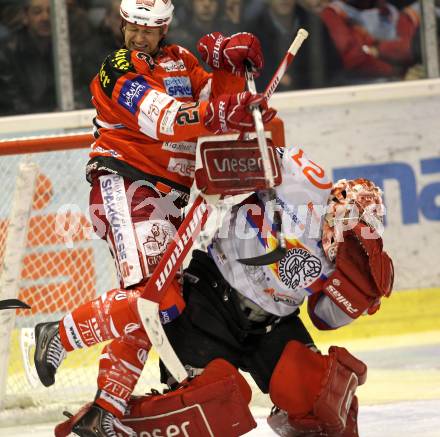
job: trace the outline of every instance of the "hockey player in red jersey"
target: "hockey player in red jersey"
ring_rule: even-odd
[[[244,92],[243,63],[249,59],[256,75],[263,66],[263,59],[259,42],[252,34],[242,33],[228,37],[215,33],[203,37],[198,48],[214,72],[208,73],[200,67],[195,57],[183,47],[166,44],[164,39],[173,15],[172,0],[122,0],[120,9],[125,46],[106,57],[90,87],[95,108],[95,138],[87,167],[87,178],[91,184],[90,212],[96,233],[109,244],[120,279],[120,287],[78,307],[59,322],[36,325],[36,343],[35,362],[38,374],[43,384],[49,386],[54,383],[56,370],[68,351],[113,339],[101,352],[98,390],[93,407],[76,425],[74,432],[80,435],[114,436],[121,417],[147,358],[151,344],[143,329],[136,309],[136,301],[181,222],[180,211],[187,201],[194,174],[196,137],[203,135],[244,129],[252,125],[249,104],[260,104],[265,122],[269,121],[275,114],[260,97]],[[179,283],[176,279],[160,305],[161,318],[164,323],[177,318],[184,306]]]

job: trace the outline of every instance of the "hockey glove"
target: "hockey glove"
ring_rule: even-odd
[[[354,319],[358,317],[366,311],[371,314],[377,311],[380,305],[380,300],[383,295],[387,297],[391,294],[394,278],[394,270],[392,260],[384,250],[382,240],[377,234],[373,237],[372,230],[366,224],[360,223],[354,228],[343,233],[344,241],[339,244],[336,259],[336,270],[324,284],[323,290],[338,306],[341,310]]]
[[[252,70],[255,77],[258,77],[259,73],[262,69],[264,64],[264,60],[260,42],[257,37],[252,34],[244,32],[235,34],[230,37],[224,37],[220,32],[216,32],[203,36],[198,43],[197,48],[204,62],[214,69],[225,70],[239,76],[244,76],[245,72],[244,60],[249,60],[252,65]]]
[[[207,129],[216,134],[222,134],[233,130],[240,131],[252,131],[254,128],[254,123],[250,107],[258,104],[262,113],[263,123],[267,123],[273,119],[276,114],[276,110],[272,108],[268,108],[267,103],[263,95],[259,94],[254,95],[249,92],[234,94],[226,94],[210,100],[205,114],[204,123]]]

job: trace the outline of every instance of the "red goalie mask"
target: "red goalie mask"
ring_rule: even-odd
[[[338,243],[343,241],[343,231],[354,228],[358,222],[363,222],[376,231],[383,222],[384,209],[382,198],[382,190],[371,181],[362,178],[351,180],[341,179],[334,184],[329,197],[327,211],[323,225],[322,242],[324,252],[331,262],[336,258]]]

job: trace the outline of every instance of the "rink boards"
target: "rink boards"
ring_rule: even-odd
[[[383,189],[387,211],[384,237],[385,245],[395,261],[396,277],[396,289],[440,287],[440,256],[438,252],[440,245],[440,127],[439,121],[440,105],[440,79],[348,87],[277,94],[270,103],[278,109],[285,124],[287,142],[301,146],[310,158],[330,172],[333,179],[363,177],[371,179]]]

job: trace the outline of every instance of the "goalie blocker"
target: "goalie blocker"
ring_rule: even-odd
[[[200,376],[198,376],[174,390],[165,394],[153,393],[149,395],[131,398],[125,416],[121,421],[127,428],[121,427],[118,431],[121,436],[134,436],[127,430],[132,429],[138,436],[147,437],[205,437],[209,436],[218,437],[231,437],[240,436],[255,428],[256,424],[248,407],[252,394],[250,387],[234,366],[222,359],[216,359],[209,363]],[[81,409],[78,413],[56,427],[55,432],[55,437],[67,437],[71,432],[75,432],[75,425],[87,412],[93,405],[89,404]]]
[[[234,195],[266,188],[261,155],[257,139],[247,140],[236,140],[236,135],[224,135],[226,136],[205,137],[200,145],[200,154],[201,168],[196,169],[195,177],[197,188],[205,194],[210,194]],[[271,133],[267,140],[270,163],[274,177],[275,187],[281,183],[281,176],[279,160],[277,158],[276,147],[285,147],[284,126],[280,118],[275,118],[265,126],[266,133]]]

